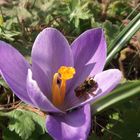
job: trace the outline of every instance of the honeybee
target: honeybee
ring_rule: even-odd
[[[93,92],[98,88],[98,84],[97,83],[94,79],[95,78],[91,77],[87,79],[83,82],[83,83],[76,87],[74,91],[75,91],[75,95],[78,97],[83,97],[87,98],[87,95],[90,94],[94,95],[95,97],[95,94]]]

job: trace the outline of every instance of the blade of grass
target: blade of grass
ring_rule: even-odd
[[[108,47],[108,54],[111,52],[115,45],[116,44],[117,44],[120,39],[130,30],[137,21],[139,21],[140,17],[140,13],[136,15],[133,19],[134,20],[131,20],[127,26],[120,32],[116,38]]]
[[[106,65],[109,64],[109,63],[116,54],[124,47],[127,42],[128,41],[129,41],[132,37],[140,28],[140,13],[138,14],[137,15],[125,28],[124,28],[112,43],[109,45],[108,50],[108,54],[107,58]]]
[[[134,13],[140,6],[140,2],[132,11],[126,18],[125,20],[128,20]],[[123,26],[123,22],[119,28],[121,29]]]
[[[127,82],[124,84],[123,84],[113,91],[104,97],[98,100],[94,103],[92,105],[92,109],[94,114],[96,114],[100,112],[105,110],[106,109],[110,107],[113,107],[115,105],[128,100],[133,97],[139,96],[140,94],[140,79],[139,81]]]

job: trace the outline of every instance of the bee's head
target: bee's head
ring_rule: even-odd
[[[88,84],[91,85],[95,84],[96,83],[92,77],[91,76],[88,80]]]

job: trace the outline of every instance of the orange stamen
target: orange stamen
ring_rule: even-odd
[[[53,77],[52,88],[52,99],[53,103],[55,106],[59,106],[61,104],[61,100],[60,89],[57,83],[57,81],[59,74],[57,73],[55,73]]]
[[[66,81],[72,78],[73,78],[73,77],[75,73],[75,69],[72,67],[61,66],[58,71],[58,73],[55,73],[53,77],[52,90],[52,99],[53,103],[55,106],[59,106],[63,104],[66,92]],[[60,87],[57,82],[58,78],[62,79],[61,80],[61,82]]]

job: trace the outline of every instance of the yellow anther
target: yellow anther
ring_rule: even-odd
[[[61,74],[61,79],[63,79],[67,80],[73,78],[73,76],[75,73],[75,69],[72,67],[61,66],[58,71],[59,74]]]
[[[66,81],[72,78],[73,78],[73,77],[75,73],[75,69],[72,67],[61,66],[58,71],[58,73],[55,73],[53,77],[52,88],[52,99],[53,103],[55,106],[59,106],[62,105],[62,104],[64,101],[66,90]],[[61,81],[58,85],[58,79],[61,79]]]

